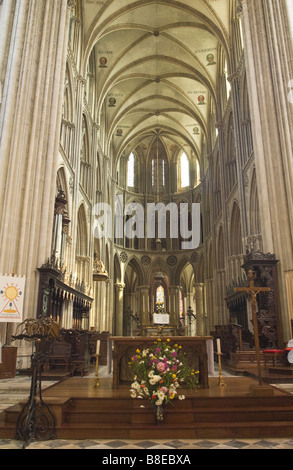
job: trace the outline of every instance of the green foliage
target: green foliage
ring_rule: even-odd
[[[152,405],[158,405],[167,404],[173,400],[177,394],[179,389],[183,384],[185,388],[194,389],[198,387],[198,378],[199,372],[191,368],[187,364],[187,358],[180,345],[176,344],[172,345],[170,338],[163,342],[159,338],[151,347],[142,351],[137,349],[135,354],[131,359],[129,366],[134,375],[134,382],[132,383],[130,392],[132,398],[147,398],[151,401]],[[180,400],[186,399],[184,395],[177,395]]]

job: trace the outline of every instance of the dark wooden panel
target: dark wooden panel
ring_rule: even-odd
[[[2,363],[0,363],[0,379],[8,378],[12,378],[15,377],[16,373],[17,350],[17,347],[3,347],[2,350]]]

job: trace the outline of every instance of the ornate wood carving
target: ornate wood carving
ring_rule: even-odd
[[[59,324],[61,324],[63,307],[63,302],[68,301],[73,302],[73,327],[77,329],[81,329],[82,320],[84,317],[88,317],[93,299],[86,294],[81,284],[67,284],[64,280],[64,273],[54,264],[54,260],[50,259],[45,265],[38,269],[40,273],[39,289],[38,310],[37,314],[38,318],[43,317],[50,317]]]
[[[257,298],[258,306],[258,311],[257,315],[258,319],[259,336],[261,348],[282,348],[283,346],[281,339],[280,330],[279,292],[278,291],[277,268],[278,259],[276,260],[275,255],[270,253],[265,254],[260,251],[253,251],[245,255],[244,260],[243,268],[247,274],[251,268],[255,274],[255,286],[268,287],[272,290],[267,293],[259,293]]]

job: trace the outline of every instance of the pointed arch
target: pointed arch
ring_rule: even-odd
[[[190,161],[188,156],[185,151],[180,152],[180,153],[178,157],[177,164],[178,171],[177,172],[177,178],[178,182],[177,184],[178,188],[182,190],[186,189],[191,186],[190,185]]]
[[[208,279],[212,279],[213,277],[213,268],[214,264],[213,259],[214,258],[213,256],[212,243],[210,243],[208,249],[207,266],[207,277]]]
[[[218,235],[217,244],[217,269],[220,270],[224,269],[225,267],[225,260],[224,241],[224,237],[223,230],[222,226],[220,226]]]
[[[215,219],[219,216],[222,211],[222,196],[221,181],[221,177],[220,158],[219,153],[218,151],[214,170],[214,213]]]
[[[144,274],[141,266],[137,258],[135,256],[131,258],[127,264],[126,268],[127,270],[127,266],[131,266],[135,272],[137,276],[138,280],[138,285],[140,286],[144,285]]]
[[[63,119],[69,123],[73,123],[74,121],[74,108],[75,110],[74,101],[74,80],[71,69],[67,61],[66,67],[66,71],[65,84],[64,90],[63,113]]]
[[[238,203],[234,201],[231,217],[230,232],[230,253],[231,255],[235,255],[242,254],[242,239],[241,222],[241,218],[240,211]]]
[[[197,283],[204,283],[204,277],[205,279],[204,272],[204,259],[203,255],[200,255],[198,262],[196,266],[195,278]]]
[[[116,284],[120,284],[122,281],[122,275],[121,264],[117,253],[115,253],[114,258],[114,283]]]
[[[256,235],[261,233],[260,217],[259,204],[258,193],[256,175],[256,171],[254,170],[251,183],[250,198],[250,213],[249,211],[250,219],[250,234],[252,235]]]
[[[225,175],[227,192],[226,196],[228,196],[236,183],[237,179],[236,156],[236,148],[234,132],[234,119],[232,111],[229,117],[227,128],[226,137],[225,160]]]
[[[84,257],[84,256],[88,256],[88,233],[87,220],[85,207],[83,203],[82,203],[80,207],[79,207],[77,219],[77,226],[76,249],[76,255]]]
[[[182,273],[186,267],[190,264],[190,259],[184,256],[180,261],[178,265],[174,274],[174,284],[176,285],[180,285],[180,280]],[[195,274],[195,269],[193,265],[192,264],[193,274],[194,276]]]

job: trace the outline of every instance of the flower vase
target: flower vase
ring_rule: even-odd
[[[164,420],[165,414],[165,409],[164,405],[155,405],[154,407],[155,417],[155,421],[157,425],[161,424]]]

